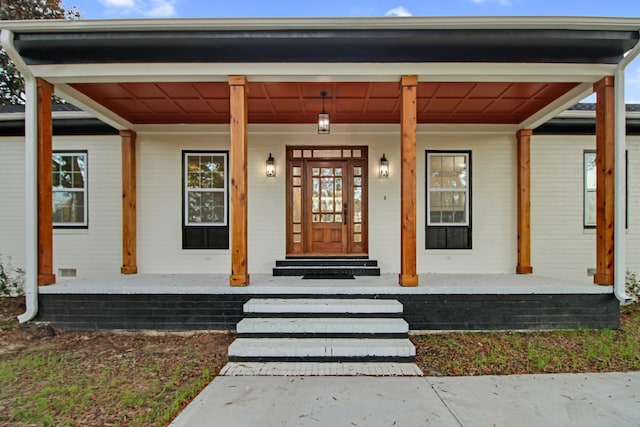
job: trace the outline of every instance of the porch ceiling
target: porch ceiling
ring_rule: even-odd
[[[400,87],[398,82],[336,82],[326,83],[304,82],[250,82],[248,100],[249,122],[259,124],[295,124],[314,123],[322,107],[321,91],[326,91],[325,109],[331,114],[332,123],[400,123]],[[418,123],[471,124],[519,124],[578,85],[576,83],[517,82],[423,82],[418,85],[417,99]],[[225,82],[144,82],[140,83],[78,83],[71,86],[133,124],[229,124],[229,85]]]

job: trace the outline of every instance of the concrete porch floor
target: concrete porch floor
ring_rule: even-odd
[[[230,287],[228,275],[202,274],[136,274],[86,279],[59,279],[57,284],[39,287],[39,294],[240,294],[312,294],[324,295],[329,294],[345,295],[354,294],[468,294],[611,294],[614,290],[609,286],[598,286],[588,280],[576,281],[531,275],[503,274],[420,274],[418,287],[399,287],[397,274],[384,274],[380,276],[358,276],[354,279],[335,280],[325,279],[303,279],[299,277],[273,276],[269,274],[254,274],[250,276],[250,285],[243,287]]]

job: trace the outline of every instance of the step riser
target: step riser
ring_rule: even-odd
[[[376,317],[387,314],[402,314],[403,308],[401,304],[395,300],[386,300],[382,299],[374,300],[352,299],[338,299],[294,298],[288,299],[280,298],[268,299],[254,298],[244,304],[243,309],[246,314],[264,314],[268,313],[273,314],[289,314],[308,315],[312,313],[321,313],[337,315],[341,315],[370,314],[370,317]]]
[[[358,362],[354,363],[344,362],[332,363],[324,361],[320,363],[304,362],[248,362],[229,362],[222,370],[219,375],[224,376],[336,376],[389,376],[398,377],[407,376],[414,377],[423,375],[415,363],[397,363],[393,362],[369,363]]]
[[[284,338],[282,337],[291,338],[336,338],[340,339],[344,338],[361,339],[404,339],[408,338],[408,333],[380,333],[376,332],[372,333],[294,333],[286,332],[288,333],[262,333],[246,332],[246,333],[237,333],[238,338]]]
[[[311,259],[330,260],[369,260],[369,257],[366,255],[352,255],[332,256],[310,255],[292,255],[286,256],[286,260],[307,260]]]
[[[408,339],[390,340],[370,339],[267,339],[237,338],[229,347],[228,351],[229,357],[264,358],[302,358],[309,357],[362,358],[381,357],[379,358],[410,357],[415,356],[415,348]]]
[[[243,336],[250,334],[269,335],[276,336],[327,335],[345,336],[360,335],[370,336],[392,335],[402,337],[408,336],[408,323],[402,319],[393,319],[363,318],[357,319],[351,318],[292,318],[288,319],[282,318],[246,318],[239,322],[236,329],[238,335]]]
[[[253,357],[229,356],[229,361],[232,362],[315,362],[319,363],[326,362],[340,362],[344,363],[355,362],[363,363],[368,362],[403,363],[411,363],[415,362],[415,357],[383,356],[349,357],[344,357],[324,356],[320,357],[312,356],[290,357]]]
[[[373,260],[348,260],[330,261],[309,259],[311,260],[276,260],[276,267],[305,267],[309,266],[314,267],[314,266],[321,267],[377,267],[377,261]]]
[[[332,267],[301,268],[295,267],[275,267],[272,272],[272,276],[304,276],[310,274],[335,275],[371,276],[380,276],[380,268],[374,267],[363,267],[359,268],[355,267],[348,267],[343,269],[339,269]]]
[[[253,312],[244,314],[244,318],[311,318],[309,317],[318,318],[370,318],[373,313],[319,313],[315,312],[291,313],[265,313]],[[383,319],[396,319],[403,318],[402,313],[384,313],[382,314],[374,314],[376,318]]]

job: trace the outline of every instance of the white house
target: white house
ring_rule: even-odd
[[[0,231],[0,253],[12,255],[14,264],[26,267],[29,308],[22,320],[39,317],[73,327],[68,311],[95,303],[89,327],[107,327],[96,319],[108,300],[121,308],[118,292],[107,292],[108,283],[132,284],[141,278],[216,276],[213,294],[242,303],[249,294],[274,292],[258,286],[265,276],[309,273],[287,265],[286,259],[361,260],[363,274],[383,274],[368,283],[384,283],[387,295],[404,294],[405,304],[448,294],[433,287],[447,278],[498,277],[519,283],[542,275],[555,283],[595,281],[585,290],[556,292],[530,282],[517,292],[537,310],[550,294],[569,294],[576,304],[567,324],[543,319],[526,327],[574,325],[609,326],[617,323],[617,297],[624,298],[624,270],[640,270],[640,163],[639,111],[632,105],[625,115],[623,95],[624,66],[638,54],[640,19],[543,17],[461,17],[453,18],[240,19],[61,21],[2,22],[2,45],[27,79],[24,133],[15,128],[21,112],[1,114],[0,178],[3,182]],[[513,288],[502,291],[480,285],[462,297],[468,309],[484,295],[480,317],[497,309],[489,300],[508,308],[488,327],[511,326]],[[422,319],[421,307],[414,307],[414,329],[428,329],[437,323]],[[52,92],[81,109],[53,106],[48,102]],[[569,108],[594,91],[597,104]],[[159,285],[141,295],[164,295],[167,290]],[[231,307],[232,315],[215,326],[232,324],[239,309]],[[364,293],[360,279],[349,286],[354,294]],[[184,287],[179,293],[184,304],[194,295]],[[138,294],[133,305],[153,304]],[[457,307],[442,317],[455,318]],[[600,319],[584,307],[604,314]]]

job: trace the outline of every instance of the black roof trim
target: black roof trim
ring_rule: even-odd
[[[0,114],[10,114],[15,113],[17,114],[25,112],[25,104],[7,104],[5,105],[0,105]],[[76,106],[68,103],[61,104],[55,103],[52,106],[52,113],[61,112],[82,112],[83,110]]]
[[[637,31],[618,30],[500,29],[383,29],[346,30],[324,29],[193,31],[24,32],[15,34],[14,45],[27,64],[103,63],[232,62],[444,62],[571,63],[618,63],[625,52],[638,43],[639,35]]]
[[[53,135],[56,136],[107,135],[118,135],[120,131],[95,118],[81,118],[77,119],[53,119]],[[6,121],[0,121],[0,137],[12,137],[25,135],[24,120],[10,120]]]
[[[569,108],[568,111],[585,111],[596,112],[596,103],[578,103]],[[627,113],[632,112],[640,112],[640,104],[625,104],[625,110]]]
[[[595,136],[596,124],[595,118],[554,118],[533,130],[533,135],[586,135]],[[636,136],[640,135],[640,119],[627,119],[626,124],[626,134]]]

